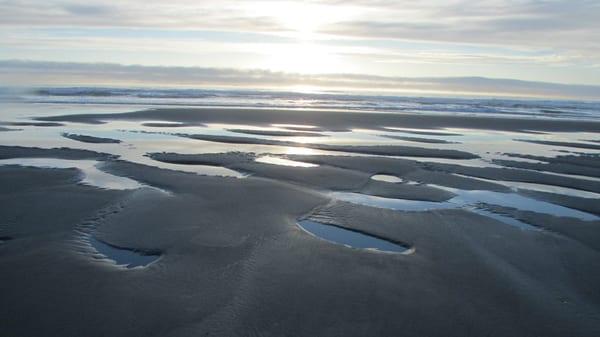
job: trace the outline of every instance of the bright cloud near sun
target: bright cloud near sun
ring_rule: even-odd
[[[269,18],[278,23],[282,29],[277,35],[290,38],[290,42],[279,44],[271,44],[259,49],[263,56],[263,61],[259,63],[257,67],[279,71],[312,74],[319,73],[342,72],[351,72],[354,68],[338,54],[336,49],[317,42],[325,37],[320,32],[325,26],[351,19],[358,14],[359,9],[350,6],[330,5],[284,1],[278,2],[264,2],[248,3],[242,7],[249,16]]]
[[[301,40],[314,40],[319,38],[318,33],[327,25],[350,20],[360,14],[360,9],[352,6],[332,5],[308,3],[284,1],[278,2],[266,2],[261,2],[249,3],[243,6],[245,10],[250,16],[271,18],[278,23],[284,29],[281,34]]]

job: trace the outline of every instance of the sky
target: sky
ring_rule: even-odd
[[[387,91],[434,92],[473,92],[481,94],[507,94],[522,95],[567,97],[600,98],[600,0],[557,1],[547,0],[434,1],[346,0],[280,1],[128,0],[114,1],[0,0],[0,79],[5,83],[28,84],[108,84],[123,83],[159,85],[244,86],[266,87],[281,86],[366,89]]]

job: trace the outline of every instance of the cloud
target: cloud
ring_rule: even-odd
[[[312,86],[324,89],[368,90],[383,93],[444,94],[457,94],[499,96],[564,98],[575,99],[600,100],[600,86],[573,85],[475,77],[445,78],[416,78],[350,74],[314,74],[310,75],[278,72],[263,70],[245,70],[221,68],[186,67],[157,67],[130,65],[43,62],[9,60],[0,62],[0,82],[26,86],[61,85],[134,85],[161,86],[220,87],[291,88],[298,86]]]
[[[402,1],[398,0],[319,0],[297,1],[254,0],[244,1],[222,0],[217,3],[210,0],[123,0],[116,2],[89,0],[84,3],[72,0],[0,0],[0,49],[6,58],[85,62],[103,61],[125,63],[222,66],[226,60],[244,67],[264,67],[263,63],[277,57],[265,56],[266,51],[290,49],[294,46],[272,46],[268,49],[258,45],[279,43],[283,39],[291,39],[290,45],[309,39],[321,48],[325,45],[334,57],[341,56],[346,61],[337,71],[401,75],[434,75],[432,67],[419,67],[414,64],[436,65],[435,70],[445,75],[475,75],[516,77],[522,79],[600,84],[600,40],[596,37],[600,29],[600,2],[596,0],[489,0],[485,1],[445,0]],[[368,51],[357,52],[360,47]]]
[[[67,4],[62,7],[70,14],[74,15],[93,16],[104,16],[115,13],[115,9],[113,7],[105,5],[86,5],[78,4],[72,3],[74,4]]]
[[[277,31],[281,28],[272,17],[250,14],[234,1],[224,0],[217,5],[212,1],[200,0],[195,1],[185,0],[162,1],[156,0],[123,0],[107,5],[105,1],[93,0],[87,1],[85,5],[75,1],[69,2],[53,0],[44,1],[40,0],[5,0],[0,2],[0,26],[43,27],[77,27],[81,28],[106,27],[151,28],[180,29],[218,29],[236,31]]]
[[[600,42],[595,36],[600,29],[600,1],[577,0],[573,1],[452,1],[444,2],[426,1],[409,4],[401,2],[386,8],[374,7],[374,13],[346,21],[333,23],[323,29],[324,33],[367,38],[398,39],[507,46],[526,48],[543,48],[554,49],[569,48],[599,56]]]
[[[410,1],[319,0],[311,1],[243,1],[221,0],[216,6],[214,1],[202,0],[173,0],[169,1],[151,0],[124,0],[107,5],[105,1],[90,0],[84,5],[78,2],[66,2],[62,0],[0,0],[0,26],[60,26],[157,28],[237,31],[271,33],[277,34],[295,29],[300,25],[319,23],[318,32],[349,38],[399,39],[453,43],[465,43],[507,45],[525,48],[537,47],[553,49],[567,47],[600,56],[600,40],[595,37],[600,29],[600,2],[593,0],[552,1],[526,0],[514,1],[506,0],[472,1],[462,0],[440,1],[436,0]],[[287,7],[295,10],[291,13],[285,11]]]
[[[366,73],[388,76],[466,76],[511,77],[516,79],[600,85],[600,40],[596,37],[600,29],[600,0],[488,0],[484,1],[452,0],[316,0],[298,1],[252,0],[244,1],[222,0],[217,3],[211,0],[122,0],[117,2],[61,0],[0,0],[0,54],[2,59],[30,59],[44,61],[93,63],[104,62],[127,64],[178,66],[257,68],[307,73],[322,72]]]

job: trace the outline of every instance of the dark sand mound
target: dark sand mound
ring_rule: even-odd
[[[600,170],[600,154],[589,154],[567,155],[561,155],[554,157],[549,157],[532,155],[528,155],[512,153],[505,153],[505,155],[513,157],[529,159],[541,161],[551,163],[572,165],[584,167],[599,168]]]
[[[305,147],[323,150],[332,151],[356,153],[379,155],[400,156],[425,157],[455,159],[474,159],[479,157],[476,155],[465,151],[442,149],[433,149],[394,145],[385,145],[361,146],[341,145],[319,144],[311,144]]]
[[[246,137],[238,137],[200,134],[183,134],[179,133],[174,135],[188,138],[207,141],[236,144],[254,144],[284,146],[298,146],[320,150],[342,152],[367,154],[378,155],[401,156],[426,157],[456,159],[471,159],[478,158],[478,156],[468,152],[456,150],[423,148],[397,145],[374,145],[370,146],[352,145],[323,144],[307,143],[299,143],[288,141],[284,141],[269,139],[262,139]]]
[[[286,129],[291,130],[306,132],[315,132],[336,131],[350,131],[347,129],[333,130],[329,130],[316,126],[309,127],[301,126],[290,125],[288,124],[281,126],[283,125],[274,124],[270,126],[278,126]]]
[[[64,124],[63,123],[53,122],[44,122],[28,121],[24,121],[22,122],[6,122],[0,123],[0,124],[4,125],[17,126],[28,126],[45,127],[49,127],[64,126]]]
[[[525,142],[537,144],[556,146],[576,148],[585,149],[589,149],[600,150],[600,145],[590,144],[575,142],[552,141],[540,140],[534,140],[516,139],[516,141],[520,141]]]
[[[421,129],[424,125],[431,129],[442,128],[466,128],[511,131],[563,131],[600,132],[600,122],[567,120],[535,119],[488,116],[440,115],[412,114],[408,113],[398,114],[370,113],[324,110],[302,110],[302,114],[294,110],[260,109],[230,109],[198,108],[190,109],[178,108],[176,109],[154,109],[128,113],[106,114],[87,114],[41,117],[36,120],[49,121],[65,121],[85,123],[102,123],[107,120],[137,120],[144,121],[153,120],[158,121],[207,124],[213,123],[240,124],[262,126],[269,126],[273,124],[285,124],[316,125],[327,130],[336,130],[358,128],[381,129],[385,127],[410,128]]]
[[[46,158],[69,159],[80,159],[107,160],[114,159],[115,156],[103,153],[87,150],[64,148],[58,148],[46,149],[29,147],[13,146],[6,146],[0,145],[0,159],[19,158]]]
[[[412,142],[428,143],[433,144],[453,144],[458,143],[445,140],[429,138],[413,137],[404,136],[386,135],[382,135],[380,136],[392,139],[401,140]]]
[[[17,129],[9,128],[1,127],[0,125],[0,132],[16,131],[21,131],[21,129]]]
[[[146,155],[155,160],[163,162],[175,164],[192,165],[226,166],[227,167],[236,164],[253,161],[255,159],[255,155],[251,153],[238,152],[218,153],[192,154],[184,154],[161,152],[163,153],[149,153]]]
[[[273,136],[296,137],[321,137],[326,136],[320,133],[305,131],[291,131],[269,130],[264,130],[242,129],[227,129],[227,131],[238,133],[254,135]]]
[[[392,132],[405,133],[418,135],[433,136],[462,136],[462,134],[449,132],[424,131],[418,130],[398,129],[400,130],[394,129],[389,129],[386,131]]]
[[[562,163],[535,163],[519,161],[494,159],[492,163],[508,167],[551,172],[565,174],[577,175],[593,177],[600,177],[600,168]]]
[[[66,138],[82,142],[89,143],[121,143],[121,141],[117,139],[98,137],[86,135],[67,133],[62,133],[61,135]]]

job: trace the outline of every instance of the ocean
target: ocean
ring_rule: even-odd
[[[287,109],[332,109],[356,111],[411,113],[462,114],[492,114],[531,117],[550,118],[585,119],[596,120],[600,118],[600,102],[594,101],[537,100],[493,98],[421,97],[351,94],[336,92],[304,92],[249,90],[146,88],[85,87],[46,87],[48,88],[18,89],[0,88],[0,99],[13,102],[70,104],[168,106],[221,107],[268,108]]]

